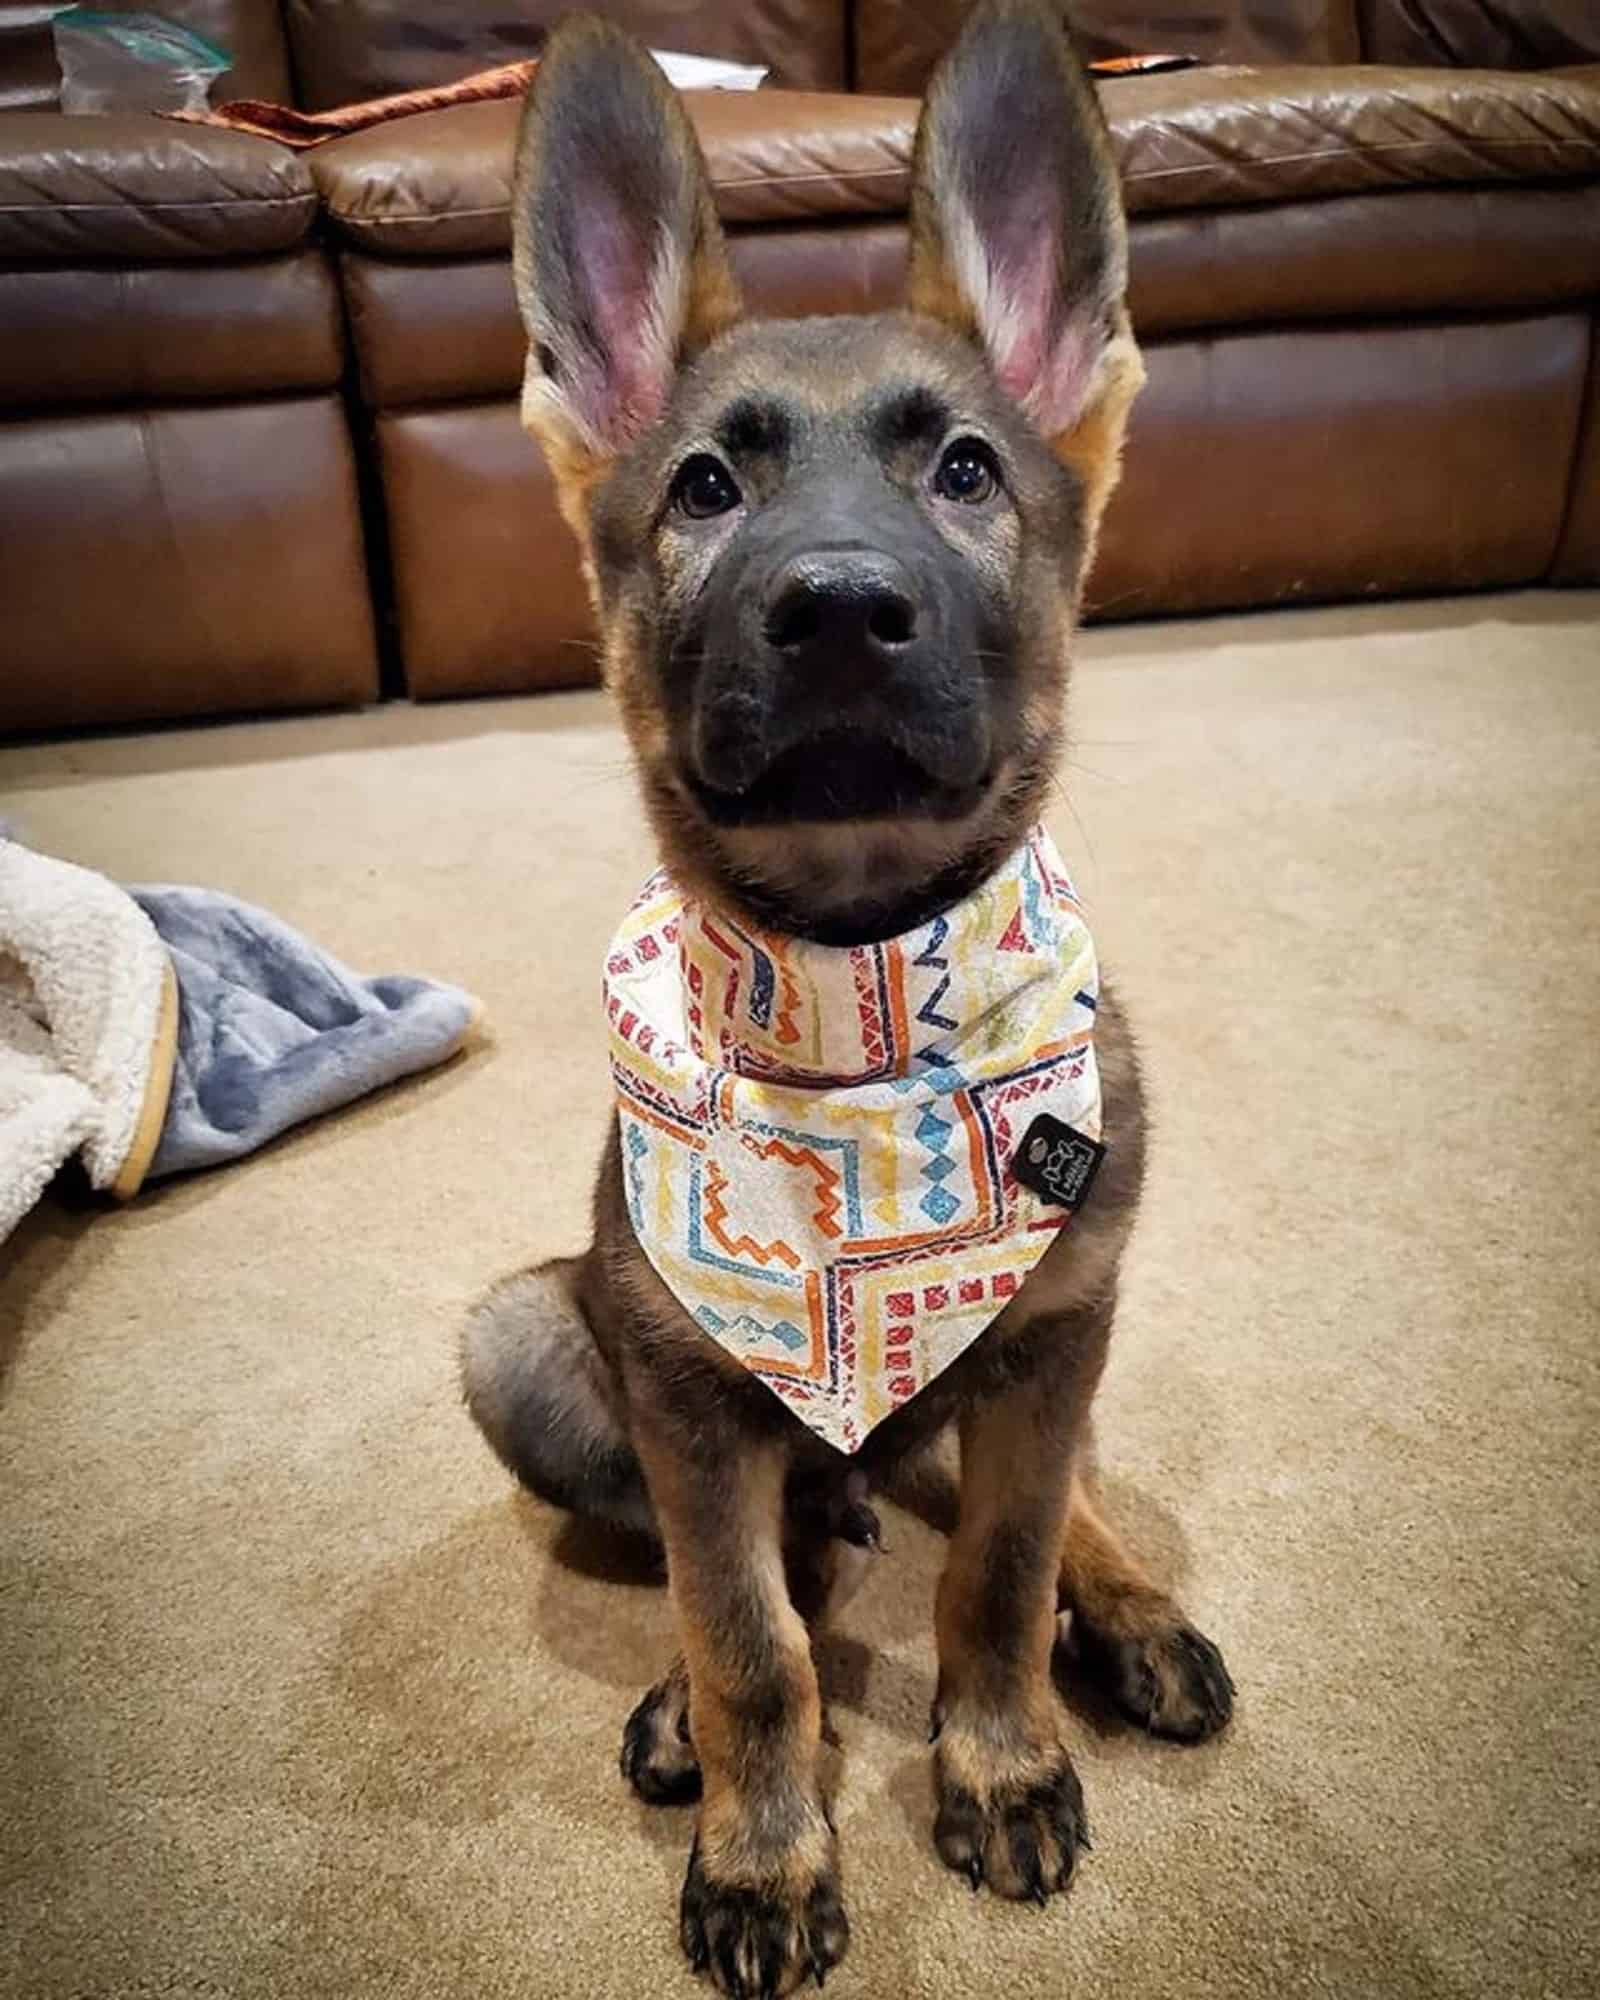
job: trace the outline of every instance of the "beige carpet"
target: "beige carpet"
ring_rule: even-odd
[[[1055,823],[1149,1046],[1160,1133],[1102,1415],[1111,1498],[1228,1653],[1242,1697],[1232,1734],[1204,1751],[1157,1747],[1085,1716],[1079,1734],[1096,1841],[1071,1898],[1042,1913],[973,1897],[933,1859],[925,1745],[936,1535],[903,1515],[827,1666],[845,1768],[839,1808],[856,1945],[829,1990],[891,1999],[1589,1995],[1600,1975],[1598,1464],[1600,1457],[1600,598],[1531,596],[1097,632],[1082,646],[1075,755]],[[525,1256],[577,1244],[607,1097],[595,991],[601,944],[649,859],[602,700],[583,695],[147,735],[0,754],[0,800],[37,843],[129,879],[200,879],[267,903],[363,967],[429,969],[474,986],[497,1024],[495,1045],[235,1167],[105,1215],[52,1198],[0,1257],[0,1990],[33,2000],[222,1995],[252,1999],[690,1995],[672,1920],[690,1822],[633,1804],[614,1762],[625,1713],[670,1644],[662,1592],[597,1568],[591,1544],[509,1486],[454,1403],[452,1324],[477,1287]]]

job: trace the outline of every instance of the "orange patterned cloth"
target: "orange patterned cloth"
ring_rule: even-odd
[[[1059,856],[1041,828],[974,894],[919,928],[887,942],[844,949],[756,932],[685,896],[664,871],[648,883],[612,943],[604,979],[626,1192],[634,1231],[652,1265],[699,1326],[826,1441],[847,1453],[969,1347],[1016,1294],[1071,1213],[1017,1177],[1047,1157],[1038,1133],[1098,1155],[1102,1107],[1093,1039],[1098,983],[1094,945]]]
[[[246,132],[301,150],[395,119],[466,103],[517,97],[525,93],[538,65],[537,59],[524,59],[483,71],[450,84],[420,89],[315,113],[264,101],[244,99],[205,112],[177,111],[160,114],[174,119]]]

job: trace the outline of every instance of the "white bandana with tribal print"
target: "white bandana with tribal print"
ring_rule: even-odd
[[[1101,1154],[1101,1093],[1093,1043],[1098,981],[1094,944],[1058,853],[1041,827],[970,897],[918,928],[888,942],[841,948],[757,932],[685,896],[664,871],[648,882],[611,944],[604,982],[626,1191],[633,1228],[651,1264],[702,1330],[763,1381],[803,1423],[845,1454],[957,1358],[1015,1295],[1083,1197]]]

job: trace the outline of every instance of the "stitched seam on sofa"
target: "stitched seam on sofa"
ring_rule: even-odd
[[[713,179],[712,186],[715,191],[762,186],[782,188],[788,186],[829,182],[844,186],[863,180],[891,177],[904,178],[910,173],[910,160],[901,164],[877,169],[846,169],[805,174],[761,175],[731,179]]]
[[[418,225],[446,226],[459,220],[509,216],[511,211],[509,198],[505,203],[478,207],[452,207],[447,209],[410,214],[343,208],[328,204],[327,212],[335,221],[366,229]]]
[[[133,198],[117,202],[69,202],[55,201],[39,204],[0,204],[0,214],[23,214],[34,215],[100,213],[145,216],[214,209],[242,210],[315,204],[315,195],[308,193],[280,196],[250,196],[188,201],[143,201]]]
[[[510,198],[505,203],[473,207],[459,207],[409,214],[346,208],[329,203],[326,211],[338,222],[369,228],[420,224],[445,225],[457,220],[510,215]],[[758,176],[735,180],[712,180],[713,192],[759,187],[779,189],[803,184],[834,183],[845,189],[860,181],[881,178],[905,179],[910,171],[909,163],[901,166],[836,173],[820,173],[812,175]],[[1188,168],[1170,171],[1195,171]]]
[[[1434,139],[1409,142],[1386,142],[1376,145],[1363,145],[1353,156],[1346,147],[1320,149],[1288,155],[1252,157],[1237,161],[1202,161],[1164,169],[1136,169],[1122,173],[1124,182],[1198,174],[1242,172],[1288,164],[1353,157],[1358,159],[1379,153],[1434,149],[1440,143]],[[1524,139],[1486,139],[1463,142],[1464,149],[1473,152],[1498,150],[1571,149],[1593,153],[1600,162],[1600,140],[1560,139],[1532,136]]]

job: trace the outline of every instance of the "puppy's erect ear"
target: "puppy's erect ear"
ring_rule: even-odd
[[[735,319],[740,309],[697,140],[674,90],[640,43],[596,16],[574,16],[553,33],[531,87],[519,137],[513,210],[515,283],[529,344],[522,421],[541,441],[563,486],[585,490],[599,471],[661,416],[676,368]]]
[[[1126,313],[1126,235],[1117,172],[1098,100],[1055,10],[1036,0],[983,0],[931,81],[917,136],[912,198],[911,306],[956,327],[983,345],[998,381],[1088,484],[1092,525],[1115,480],[1127,409],[1144,376]]]

